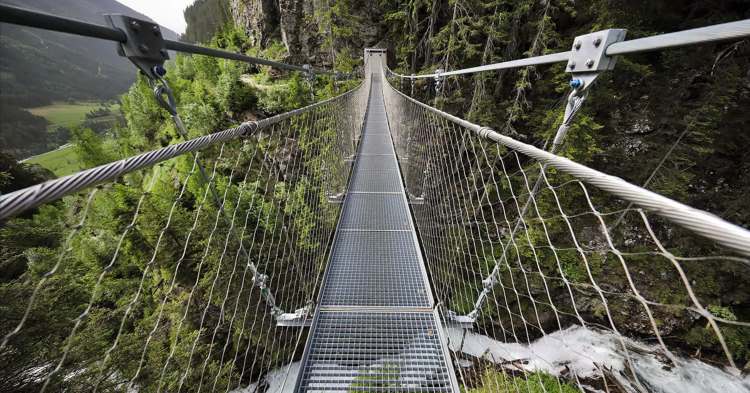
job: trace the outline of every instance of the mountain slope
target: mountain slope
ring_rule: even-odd
[[[111,42],[17,26],[2,24],[0,29],[0,102],[24,106],[35,106],[58,100],[81,99],[109,99],[125,91],[135,79],[135,69],[128,60],[117,55],[116,45]],[[5,3],[99,24],[106,24],[103,13],[121,13],[144,19],[149,18],[113,0],[2,0]],[[166,39],[177,39],[177,34],[167,29],[162,29]]]

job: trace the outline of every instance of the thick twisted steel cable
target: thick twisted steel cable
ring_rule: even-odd
[[[468,180],[475,175],[473,171],[467,172],[467,166],[462,163],[472,157],[465,143],[466,135],[457,130],[454,125],[447,123],[444,119],[436,118],[441,126],[438,134],[447,136],[438,146],[444,147],[448,146],[461,147],[458,149],[450,150],[445,154],[462,157],[450,163],[449,178],[439,182],[446,186],[445,194],[451,202],[453,208],[462,210],[463,214],[452,215],[454,220],[461,218],[460,222],[456,221],[451,225],[455,227],[466,228],[469,224],[468,219],[473,216],[469,208],[475,211],[473,200],[473,194],[459,198],[454,191],[447,186],[451,184],[458,188],[464,188],[468,189],[475,188]],[[467,231],[459,231],[462,243],[467,245],[469,254],[467,261],[487,260],[485,248],[477,245],[478,239]],[[536,301],[530,291],[529,281],[522,266],[521,268],[524,278],[527,294],[532,301],[535,309],[534,313],[537,320],[539,320],[539,314],[536,310]],[[519,307],[519,314],[524,322],[524,327],[529,325],[522,309]],[[538,354],[534,354],[540,359],[550,366],[551,362]],[[530,376],[524,371],[524,376],[528,387]],[[526,343],[530,340],[529,331],[526,329]],[[545,335],[546,335],[541,326],[533,325]],[[474,269],[470,265],[465,267],[466,271]],[[523,295],[516,290],[516,296],[519,297]],[[478,277],[485,276],[479,272]],[[558,377],[558,385],[561,383]],[[520,342],[516,338],[516,343]],[[461,141],[457,140],[460,136]]]
[[[632,202],[706,238],[714,241],[743,255],[750,256],[750,231],[722,219],[712,214],[686,205],[627,182],[622,179],[599,171],[498,133],[488,127],[483,127],[439,110],[405,95],[394,89],[395,93],[445,119],[476,133],[483,138],[489,139],[539,161],[552,166],[562,171],[624,200]]]
[[[359,86],[338,96],[301,108],[261,120],[243,123],[237,127],[193,139],[103,165],[6,194],[0,196],[0,221],[10,218],[24,211],[103,182],[115,179],[126,174],[187,153],[199,151],[209,146],[250,135],[258,128],[264,128],[288,118],[309,111],[333,101],[340,100],[353,94],[364,85]]]
[[[659,345],[664,352],[669,355],[669,350],[660,338],[660,334],[657,328],[654,324],[655,318],[648,310],[649,306],[679,307],[680,309],[689,309],[708,319],[710,328],[716,333],[716,336],[729,360],[729,364],[732,365],[731,354],[727,348],[726,344],[720,330],[714,321],[718,322],[735,324],[744,326],[746,322],[733,323],[721,320],[703,307],[694,295],[686,275],[683,273],[678,261],[679,259],[690,260],[694,258],[682,258],[671,255],[666,250],[659,242],[652,230],[649,230],[652,239],[659,247],[662,250],[653,254],[665,257],[672,262],[679,273],[683,283],[695,307],[680,307],[678,305],[666,304],[649,300],[638,294],[638,291],[635,287],[632,279],[628,280],[630,289],[634,293],[620,293],[605,290],[598,286],[592,275],[585,258],[585,253],[575,239],[575,235],[571,226],[569,230],[575,244],[580,251],[587,268],[590,277],[594,285],[589,287],[597,290],[601,296],[605,293],[611,295],[626,296],[640,302],[648,314],[648,318],[651,323],[651,329],[659,340]],[[536,212],[538,220],[542,226],[548,243],[548,247],[554,254],[558,248],[551,243],[551,239],[547,230],[545,222],[548,218],[542,217],[536,203],[535,195],[537,190],[531,191],[530,182],[526,177],[525,171],[524,171],[516,150],[511,150],[515,156],[516,162],[521,169],[518,172],[523,175],[527,191],[530,199],[526,202],[531,204]],[[563,185],[555,186],[551,185],[547,180],[545,176],[546,174],[544,170],[548,164],[544,163],[540,163],[540,177],[536,183],[542,180],[547,184],[547,187],[557,199],[556,189]],[[581,286],[576,283],[571,283],[566,279],[562,268],[558,259],[557,268],[571,297],[573,307],[575,308],[575,302],[570,286],[577,287]],[[630,358],[628,348],[624,346],[623,337],[617,330],[613,324],[612,327],[612,331],[620,341],[623,347],[626,358]],[[399,112],[397,108],[404,106],[409,107],[411,103],[400,102],[402,103],[391,103],[389,109],[395,112]],[[591,214],[598,217],[599,223],[603,214],[595,210],[591,204],[592,201],[590,197],[586,197],[591,207]],[[558,219],[564,219],[565,221],[578,215],[578,214],[569,215],[561,211],[561,215],[554,217]],[[455,141],[446,141],[442,144],[452,146],[458,146],[461,144]],[[729,258],[732,260],[745,263],[746,259],[738,259],[730,257],[718,257],[721,259]],[[646,227],[650,229],[650,225],[646,219],[642,209],[638,209],[643,216]],[[548,278],[553,278],[546,275],[539,269],[539,275],[544,281]],[[414,154],[410,150],[408,154],[410,160],[409,165],[414,161]],[[571,316],[576,316],[582,322],[580,314],[574,308],[575,315],[567,314]],[[458,196],[457,192],[448,189],[445,193]],[[481,204],[480,207],[474,206],[474,212],[465,212],[470,215],[481,209]],[[467,257],[474,258],[481,257],[475,253],[470,253]],[[615,249],[615,253],[619,256],[625,256],[625,253]],[[471,198],[470,194],[461,193],[461,198]],[[454,151],[454,158],[458,160],[460,151]],[[607,307],[607,302],[603,297],[602,299],[605,310]],[[599,372],[602,379],[606,378],[599,367]],[[611,315],[608,309],[606,311],[612,325]],[[473,171],[472,174],[466,173],[466,177],[474,176]],[[608,240],[610,247],[613,247],[611,239]],[[523,273],[524,268],[520,266],[519,272]],[[474,205],[474,199],[469,199],[472,205]],[[607,214],[618,214],[621,212],[611,212]],[[489,220],[483,219],[480,223],[485,223]],[[530,247],[536,248],[536,245],[530,243]],[[549,307],[555,304],[550,300]],[[431,239],[434,243],[439,237]],[[626,208],[625,212],[633,210],[629,208]],[[627,265],[622,268],[625,269],[627,275]],[[527,207],[524,207],[523,212],[527,211]],[[539,189],[535,183],[534,189]],[[475,191],[478,193],[480,190],[478,187]],[[518,219],[524,219],[522,214]],[[440,292],[439,286],[435,289]],[[464,216],[456,214],[455,217]],[[414,214],[419,217],[419,212]],[[519,310],[522,315],[524,310]],[[571,184],[568,180],[565,184]],[[468,183],[476,186],[476,183]],[[457,185],[458,189],[463,186]],[[493,243],[490,238],[489,244]],[[427,226],[426,230],[432,227]],[[507,184],[512,187],[512,183]],[[446,323],[451,323],[447,319]],[[565,346],[565,341],[561,343]],[[425,229],[423,226],[419,229]],[[670,356],[674,361],[674,357]],[[463,187],[467,186],[464,183]],[[420,208],[416,207],[417,211]],[[570,226],[569,221],[567,226]],[[639,382],[635,381],[636,385]],[[428,257],[428,264],[430,260]],[[505,173],[508,173],[506,169]],[[559,204],[559,198],[557,203]],[[435,132],[430,132],[434,134]]]
[[[115,179],[126,174],[187,153],[201,150],[211,145],[251,134],[256,127],[254,123],[248,122],[237,127],[176,144],[96,167],[0,196],[0,221],[9,218],[24,211],[48,202],[56,200],[66,195],[79,191],[96,184]]]

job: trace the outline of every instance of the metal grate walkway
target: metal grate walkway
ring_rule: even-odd
[[[296,392],[458,392],[456,382],[439,319],[433,309],[434,303],[409,209],[388,126],[379,74],[373,74],[366,122],[324,280],[318,308],[313,321],[296,387]]]

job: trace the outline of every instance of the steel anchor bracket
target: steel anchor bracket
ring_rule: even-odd
[[[311,315],[315,306],[311,303],[306,306],[302,308],[298,309],[293,313],[285,313],[277,315],[276,317],[277,327],[310,327],[312,324],[312,319]]]
[[[465,329],[473,329],[476,319],[475,317],[471,316],[471,314],[467,315],[459,315],[453,311],[447,310],[447,317],[448,321],[447,322],[450,326]]]
[[[606,48],[612,43],[623,41],[625,38],[627,30],[623,29],[608,29],[576,37],[571,50],[571,55],[566,67],[566,72],[572,73],[580,90],[588,88],[602,71],[612,70],[616,63],[616,57],[606,55]]]
[[[342,204],[346,195],[346,192],[340,192],[342,193],[334,194],[329,194],[327,195],[327,199],[328,203],[337,204]]]
[[[169,59],[168,52],[159,25],[150,21],[138,19],[129,16],[118,14],[108,14],[104,16],[112,27],[121,30],[126,36],[128,41],[118,44],[118,54],[129,59],[133,63],[150,79],[155,80],[166,74],[163,66],[165,61]]]
[[[412,205],[423,205],[425,200],[423,196],[418,196],[420,197],[415,196],[410,193],[407,192],[407,199],[409,204]]]

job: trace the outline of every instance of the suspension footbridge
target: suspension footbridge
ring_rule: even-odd
[[[328,71],[276,62],[160,39],[156,24],[112,15],[108,27],[1,5],[1,21],[115,41],[151,83],[157,102],[169,113],[183,141],[0,196],[0,218],[4,225],[33,225],[36,212],[66,204],[64,236],[23,284],[24,307],[7,311],[0,333],[0,361],[13,370],[0,386],[47,391],[180,391],[415,392],[504,391],[647,391],[660,389],[642,368],[644,362],[663,361],[676,371],[695,364],[668,338],[664,318],[680,313],[701,321],[716,346],[725,391],[750,388],[738,370],[734,329],[750,328],[750,321],[728,315],[707,302],[695,262],[746,278],[750,267],[750,230],[556,154],[600,73],[614,69],[616,56],[750,37],[750,20],[627,41],[623,30],[612,29],[575,37],[570,51],[460,70],[444,70],[422,75],[402,75],[389,70],[386,49],[366,48],[360,86],[334,97],[302,108],[191,139],[164,73],[167,49],[302,72],[311,79]],[[413,97],[416,80],[429,81],[439,95],[447,77],[560,62],[572,79],[561,120],[547,151],[448,113]],[[56,338],[36,353],[23,353],[36,339],[35,326],[56,305],[45,298],[51,288],[69,288],[56,278],[68,268],[83,276],[80,307],[65,311]],[[610,339],[591,351],[556,334],[574,326]],[[91,222],[105,213],[108,199],[127,201],[113,224],[99,228]],[[576,361],[562,362],[532,344],[544,339]],[[633,318],[652,344],[642,344],[622,326]],[[596,352],[605,348],[619,355],[620,367],[602,365]],[[98,250],[95,265],[78,265],[81,250]],[[670,296],[655,296],[660,288],[669,288]],[[136,324],[134,314],[149,316]]]

